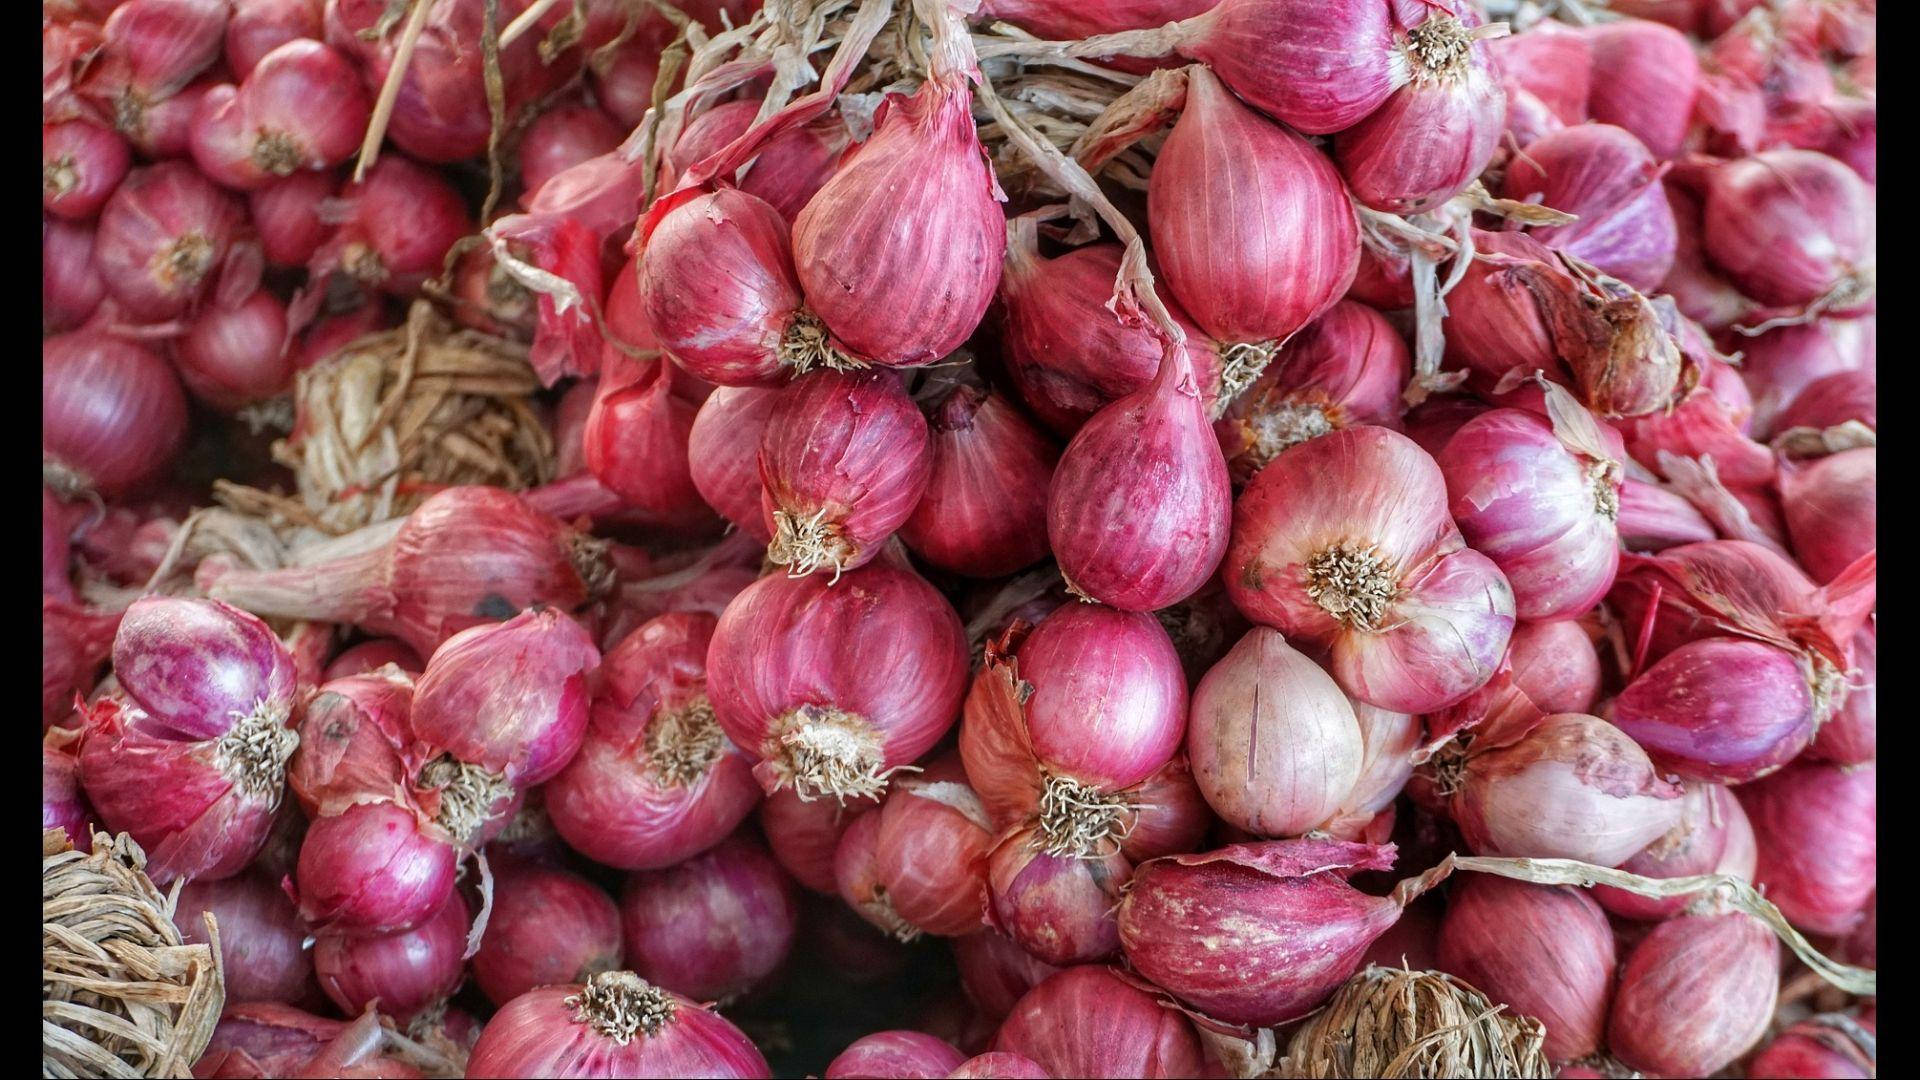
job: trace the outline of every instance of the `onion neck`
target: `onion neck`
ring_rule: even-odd
[[[1619,514],[1619,488],[1621,468],[1618,462],[1606,460],[1592,462],[1587,469],[1588,480],[1593,490],[1595,512],[1610,522],[1617,521]]]
[[[1246,421],[1252,444],[1241,455],[1255,473],[1266,467],[1283,452],[1295,445],[1333,432],[1343,426],[1335,422],[1330,406],[1316,402],[1289,401],[1255,412]]]
[[[828,508],[823,507],[808,518],[786,510],[774,510],[774,537],[768,548],[768,558],[775,564],[788,567],[788,576],[792,578],[804,577],[824,567],[831,566],[835,583],[848,563],[856,557],[858,550],[838,522],[827,520]]]
[[[385,626],[393,608],[393,597],[386,585],[390,548],[384,544],[376,548],[318,564],[263,571],[231,570],[221,574],[206,590],[209,596],[257,615],[327,622],[356,623],[377,630]]]
[[[617,582],[617,572],[611,556],[611,542],[580,532],[572,532],[567,539],[567,552],[570,565],[580,579],[590,599],[598,599],[611,592]]]
[[[902,943],[911,943],[922,935],[922,931],[898,914],[890,899],[884,886],[876,884],[873,888],[871,897],[859,905],[863,915],[890,936]]]
[[[513,794],[513,788],[506,778],[479,765],[462,761],[449,754],[442,754],[422,767],[418,779],[420,789],[438,791],[440,804],[433,820],[462,848],[469,848],[481,829],[492,819],[494,808]]]
[[[783,782],[791,783],[802,801],[829,795],[843,802],[849,797],[879,799],[886,787],[886,780],[893,770],[884,768],[883,746],[878,733],[862,717],[827,706],[802,705],[777,718],[768,734],[765,757]]]
[[[1220,388],[1211,419],[1218,419],[1232,401],[1258,380],[1278,350],[1278,338],[1261,342],[1230,344],[1220,350],[1221,367]]]
[[[1066,776],[1050,774],[1044,783],[1038,805],[1034,842],[1037,848],[1050,856],[1080,858],[1106,857],[1118,851],[1134,820],[1134,807],[1122,794],[1104,792]]]
[[[1305,564],[1308,596],[1339,623],[1352,629],[1369,632],[1379,629],[1389,606],[1397,596],[1398,588],[1387,563],[1372,545],[1357,547],[1338,544],[1314,554]]]
[[[680,709],[663,709],[654,716],[646,732],[649,770],[658,781],[669,787],[682,788],[692,787],[705,777],[724,752],[725,739],[708,699],[701,695]]]
[[[782,366],[790,368],[796,376],[819,368],[846,371],[863,369],[869,365],[832,345],[829,329],[819,317],[803,307],[796,312],[787,327],[777,348],[777,359]]]
[[[1475,35],[1454,16],[1435,14],[1408,31],[1405,49],[1410,79],[1416,83],[1455,80],[1463,76],[1469,67],[1471,49]]]
[[[300,167],[303,157],[299,145],[291,136],[284,132],[263,130],[257,135],[250,152],[251,163],[263,171],[278,176],[289,176]]]
[[[677,1006],[670,996],[629,971],[600,972],[589,976],[580,992],[564,999],[564,1003],[574,1010],[577,1022],[585,1024],[597,1033],[624,1047],[637,1035],[656,1036],[674,1017]]]
[[[276,804],[283,790],[287,763],[299,743],[298,734],[288,725],[289,711],[286,702],[261,700],[250,713],[237,716],[233,725],[216,741],[216,752],[225,777],[248,794],[267,798]]]

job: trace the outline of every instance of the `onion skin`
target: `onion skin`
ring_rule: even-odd
[[[1016,828],[1005,833],[987,856],[987,881],[990,891],[989,924],[1014,939],[1023,949],[1042,962],[1059,967],[1108,959],[1121,949],[1114,911],[1133,871],[1132,863],[1118,852],[1075,857],[1046,854],[1042,838],[1031,828]]]
[[[764,1059],[748,1038],[721,1016],[682,997],[650,987],[629,973],[604,973],[593,978],[611,981],[623,975],[652,999],[663,993],[671,1013],[651,1035],[642,1027],[617,1040],[567,1001],[583,995],[582,985],[537,987],[501,1008],[488,1023],[468,1058],[467,1071],[477,1076],[587,1080],[625,1076],[704,1077],[726,1080],[755,1080],[772,1076]],[[590,1000],[581,1001],[586,1011],[594,1008]]]
[[[950,1080],[1047,1080],[1051,1076],[1036,1063],[1022,1055],[1010,1052],[996,1051],[977,1055],[963,1062],[946,1076]]]
[[[988,815],[977,796],[962,782],[907,779],[894,786],[881,810],[876,841],[876,869],[896,913],[915,927],[935,936],[960,936],[979,930],[986,916],[982,864],[992,840]]]
[[[599,862],[631,871],[669,867],[720,842],[752,811],[761,796],[747,757],[714,728],[706,694],[705,665],[716,619],[709,615],[675,611],[643,623],[606,654],[600,669],[588,732],[573,762],[544,787],[546,811],[568,845]]]
[[[336,815],[322,817],[313,822],[304,838],[295,875],[301,916],[316,927],[334,927],[363,934],[393,933],[414,926],[435,914],[453,889],[457,858],[453,847],[422,831],[416,811],[393,802],[356,803]],[[394,838],[378,847],[370,842],[375,835]]]
[[[160,321],[183,313],[199,300],[212,283],[244,224],[244,212],[235,198],[217,188],[187,164],[166,161],[131,171],[100,212],[94,262],[109,291],[135,319]]]
[[[1576,256],[1645,293],[1656,289],[1672,269],[1677,240],[1674,216],[1660,180],[1662,168],[1633,134],[1608,124],[1580,124],[1532,141],[1509,168],[1502,185],[1502,197],[1540,203],[1580,217],[1570,225],[1536,228],[1529,234],[1547,245]]]
[[[1186,106],[1160,152],[1148,188],[1148,215],[1153,248],[1169,291],[1210,338],[1228,344],[1282,340],[1323,313],[1347,291],[1359,260],[1358,224],[1337,174],[1325,157],[1300,138],[1241,105],[1207,67],[1190,68]]]
[[[620,969],[623,957],[620,912],[611,898],[589,880],[564,870],[528,862],[513,861],[497,866],[493,907],[487,930],[472,960],[473,978],[487,998],[500,1006],[537,986],[581,981],[594,973]]]
[[[1515,684],[1545,713],[1588,712],[1600,692],[1602,678],[1598,651],[1585,630],[1574,621],[1520,622],[1511,638],[1509,655]]]
[[[1257,475],[1234,508],[1234,528],[1223,576],[1235,605],[1255,623],[1276,627],[1297,644],[1329,651],[1333,676],[1355,699],[1394,711],[1426,713],[1458,701],[1492,678],[1513,626],[1513,593],[1489,559],[1467,548],[1444,505],[1445,480],[1437,465],[1413,440],[1383,428],[1363,427],[1340,431],[1297,445]],[[1337,558],[1367,566],[1366,580],[1389,597],[1372,616],[1345,591],[1330,577],[1326,602],[1341,608],[1340,615],[1313,598],[1315,561]]]
[[[1531,93],[1565,125],[1578,125],[1587,120],[1587,105],[1592,83],[1592,49],[1585,35],[1577,29],[1555,21],[1541,21],[1521,33],[1489,40],[1486,46],[1498,64],[1502,79]]]
[[[327,681],[305,702],[300,721],[301,743],[289,765],[288,784],[304,810],[314,818],[336,814],[369,796],[379,796],[412,787],[404,754],[412,740],[410,716],[414,680],[405,674],[388,668]]]
[[[506,776],[518,785],[531,786],[551,778],[571,760],[584,738],[588,707],[587,675],[599,664],[600,654],[584,630],[570,618],[549,608],[525,611],[503,623],[474,627],[454,635],[437,649],[416,684],[411,721],[417,738],[462,760]]]
[[[995,930],[984,929],[952,940],[952,950],[965,995],[984,1015],[997,1021],[1006,1017],[1021,996],[1060,969],[1039,960],[1007,936]]]
[[[1855,765],[1874,760],[1877,753],[1877,631],[1870,625],[1855,635],[1851,645],[1852,666],[1848,672],[1849,689],[1840,709],[1820,728],[1806,754],[1809,759],[1844,765]]]
[[[1848,565],[1875,548],[1877,516],[1877,451],[1871,447],[1860,447],[1823,457],[1801,469],[1783,469],[1780,486],[1787,524],[1799,561],[1815,581],[1824,583],[1838,576]]]
[[[1761,782],[1740,787],[1737,792],[1751,822],[1758,846],[1758,861],[1753,880],[1793,924],[1807,932],[1825,935],[1844,935],[1860,921],[1875,889],[1876,841],[1876,767],[1872,762],[1852,768],[1800,762]]]
[[[315,937],[313,963],[323,991],[345,1014],[355,1015],[377,1000],[380,1011],[403,1023],[452,994],[466,976],[462,956],[469,928],[465,904],[456,894],[448,897],[439,910],[415,928],[381,936],[359,937],[324,930]]]
[[[620,898],[619,913],[629,968],[654,984],[699,1001],[731,1002],[767,980],[791,952],[799,915],[794,885],[761,845],[739,835],[670,868],[635,873],[627,879]]]
[[[915,552],[939,568],[973,577],[998,578],[1032,564],[1047,556],[1045,525],[1048,488],[1060,448],[1025,418],[1005,396],[990,390],[963,385],[955,387],[929,408],[931,465],[925,493],[899,528],[901,539]]]
[[[1129,797],[1135,805],[1134,823],[1122,840],[1121,851],[1133,863],[1194,849],[1199,846],[1217,820],[1193,778],[1189,761],[1183,756],[1177,756],[1131,790]]]
[[[1669,27],[1645,21],[1629,19],[1585,28],[1593,56],[1592,92],[1586,105],[1593,120],[1627,129],[1661,160],[1673,157],[1680,151],[1687,128],[1699,78],[1700,64],[1685,36]]]
[[[1584,1057],[1599,1050],[1605,1025],[1615,962],[1614,936],[1600,907],[1580,891],[1563,887],[1545,887],[1474,874],[1452,891],[1439,934],[1438,968],[1469,982],[1492,1000],[1508,1004],[1516,1014],[1540,1019],[1547,1033],[1544,1049],[1549,1059],[1558,1063]]]
[[[1187,752],[1202,794],[1224,821],[1258,836],[1298,836],[1322,825],[1339,809],[1360,778],[1365,741],[1352,707],[1333,679],[1270,627],[1255,627],[1195,686],[1187,731]]]
[[[687,455],[691,481],[705,502],[735,527],[764,546],[773,539],[764,519],[762,488],[758,468],[758,446],[778,394],[765,388],[720,386],[700,406],[689,429]]]
[[[1871,1018],[1854,1019],[1841,1014],[1822,1014],[1800,1021],[1780,1033],[1747,1062],[1745,1076],[1755,1079],[1781,1077],[1869,1078],[1876,1075],[1875,1050],[1872,1035],[1875,1026]],[[1868,1039],[1863,1043],[1854,1033],[1863,1029]]]
[[[1746,1052],[1763,1036],[1774,1011],[1779,981],[1779,948],[1771,930],[1750,915],[1733,913],[1680,916],[1660,924],[1626,956],[1608,1023],[1608,1044],[1613,1055],[1629,1067],[1660,1075],[1709,1076]]]
[[[309,274],[321,278],[338,268],[365,286],[402,298],[414,297],[427,279],[440,274],[446,253],[455,241],[475,230],[462,197],[442,176],[399,155],[384,155],[359,183],[349,183],[340,195],[350,216],[309,261]]]
[[[1812,739],[1815,728],[1814,700],[1800,665],[1788,651],[1759,642],[1730,638],[1714,638],[1687,643],[1668,654],[1632,682],[1610,705],[1610,719],[1643,746],[1662,769],[1694,780],[1739,783],[1769,774],[1797,756]]]
[[[163,473],[187,437],[186,401],[174,372],[165,361],[137,344],[85,329],[45,340],[43,344],[43,458],[75,488],[90,488],[110,497],[131,490]]]
[[[1201,1075],[1205,1067],[1201,1043],[1192,1025],[1180,1012],[1166,1008],[1151,994],[1122,979],[1104,965],[1084,965],[1060,971],[1022,996],[995,1036],[993,1050],[1022,1054],[1056,1077],[1123,1078],[1175,1078]]]
[[[1703,240],[1708,258],[1746,294],[1762,304],[1797,308],[1834,295],[1836,315],[1859,309],[1862,287],[1870,299],[1876,255],[1874,189],[1845,165],[1814,151],[1788,149],[1767,151],[1717,168],[1708,180],[1704,198]]]
[[[760,807],[759,821],[775,859],[801,884],[815,893],[837,895],[834,862],[840,839],[856,817],[876,807],[870,800],[839,801],[819,799],[803,800],[790,788],[783,788],[766,796]]]
[[[965,1060],[964,1055],[943,1040],[917,1031],[898,1030],[879,1032],[857,1039],[829,1063],[823,1076],[827,1080],[856,1080],[860,1078],[899,1078],[903,1080],[938,1080],[945,1077]]]
[[[1776,327],[1744,343],[1741,373],[1754,398],[1753,434],[1766,439],[1788,426],[1779,419],[1809,387],[1826,377],[1843,372],[1872,371],[1877,355],[1876,318],[1868,316],[1854,319],[1822,318],[1804,324]]]
[[[600,483],[629,506],[672,528],[691,528],[711,521],[711,514],[691,476],[689,436],[699,404],[676,393],[672,367],[662,360],[638,361],[608,347],[601,358],[601,376],[582,433],[584,463]]]
[[[414,651],[398,640],[389,638],[367,640],[343,650],[329,661],[321,676],[322,683],[345,677],[371,672],[391,663],[408,674],[418,675],[425,666]]]
[[[61,828],[65,831],[69,841],[78,851],[91,852],[92,824],[98,819],[79,787],[77,756],[63,743],[43,742],[42,782],[43,804],[43,829]]]
[[[1664,878],[1713,873],[1731,874],[1751,882],[1754,871],[1755,853],[1750,823],[1731,791],[1722,785],[1698,782],[1687,785],[1682,819],[1669,832],[1620,865],[1622,870],[1647,877]],[[1680,913],[1691,902],[1689,897],[1654,898],[1644,897],[1608,886],[1594,886],[1590,894],[1607,911],[1622,918],[1657,921]]]

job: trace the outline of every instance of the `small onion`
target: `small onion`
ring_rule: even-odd
[[[333,926],[363,934],[393,933],[419,924],[438,911],[453,890],[456,861],[455,848],[425,831],[418,810],[393,801],[355,803],[336,814],[315,819],[303,840],[294,877],[302,917],[317,927]]]
[[[996,1020],[1003,1019],[1012,1009],[1021,996],[1059,969],[1036,958],[1006,935],[989,928],[954,939],[952,947],[962,986],[968,998],[984,1014]]]
[[[794,940],[799,914],[792,882],[759,844],[739,835],[667,869],[642,871],[629,876],[620,895],[619,910],[628,967],[655,985],[695,1000],[729,1003],[765,981],[785,961]]]
[[[72,223],[53,218],[43,218],[43,331],[50,334],[75,329],[91,319],[105,295],[106,287],[98,272],[93,256],[96,230],[92,223]],[[48,354],[43,340],[43,366]]]
[[[744,1034],[719,1015],[683,997],[650,985],[629,971],[597,973],[581,984],[535,988],[503,1006],[490,1020],[468,1058],[467,1071],[477,1076],[560,1078],[564,1080],[597,1080],[624,1076],[697,1077],[742,1080],[772,1076],[763,1057]]]
[[[1672,158],[1680,151],[1691,114],[1700,70],[1699,61],[1685,36],[1673,28],[1637,19],[1624,19],[1585,27],[1592,54],[1592,91],[1587,103],[1591,119],[1628,130],[1659,158]]]
[[[894,785],[878,815],[874,869],[897,916],[926,933],[941,936],[960,936],[979,930],[985,916],[982,863],[992,839],[987,811],[964,781],[911,778]]]
[[[167,468],[186,438],[186,400],[175,373],[163,359],[138,344],[86,329],[48,339],[43,345],[42,456],[51,482],[64,489],[96,490],[109,496],[127,491],[155,478]]]
[[[1537,203],[1578,216],[1573,224],[1534,229],[1530,234],[1549,246],[1576,256],[1643,292],[1655,290],[1671,270],[1677,243],[1673,213],[1660,180],[1662,168],[1633,134],[1607,124],[1578,124],[1530,142],[1507,171],[1502,187],[1503,197]]]
[[[445,900],[438,911],[413,928],[381,936],[351,936],[336,930],[323,930],[315,936],[313,963],[323,991],[345,1013],[353,1016],[377,1001],[380,1011],[403,1023],[446,999],[463,981],[465,974],[462,958],[468,935],[468,917],[464,901],[456,893]]]
[[[764,519],[761,481],[758,468],[758,446],[778,394],[762,387],[716,387],[700,406],[689,429],[687,456],[691,481],[707,504],[743,533],[764,545],[773,539]]]
[[[1754,874],[1755,849],[1751,841],[1751,827],[1741,806],[1728,789],[1718,784],[1695,782],[1687,785],[1682,818],[1672,829],[1621,865],[1626,872],[1656,879],[1712,873],[1727,873],[1750,881]],[[1626,919],[1661,920],[1683,911],[1691,897],[1649,898],[1608,886],[1594,886],[1592,897],[1611,913]],[[1746,836],[1748,843],[1736,844],[1736,836]]]
[[[1812,739],[1816,726],[1814,697],[1802,670],[1792,653],[1762,642],[1731,638],[1710,638],[1681,645],[1636,678],[1611,704],[1608,718],[1641,745],[1662,769],[1696,780],[1738,783],[1766,775],[1797,756]]]
[[[195,304],[213,283],[244,223],[245,214],[235,197],[221,191],[188,164],[165,161],[131,171],[101,211],[95,249],[95,263],[110,292],[136,318],[160,320],[176,316]]]
[[[62,828],[75,848],[84,852],[91,851],[93,823],[98,820],[80,788],[78,777],[78,760],[65,741],[50,740],[43,742],[42,796],[43,800],[43,829]]]
[[[1839,315],[1855,309],[1872,294],[1875,266],[1874,189],[1845,165],[1812,150],[1771,150],[1720,167],[1711,174],[1704,196],[1703,235],[1707,257],[1745,293],[1762,304],[1795,307],[1817,303]]]
[[[1516,1014],[1539,1019],[1546,1029],[1545,1051],[1550,1061],[1563,1062],[1593,1054],[1601,1046],[1615,963],[1615,942],[1602,908],[1580,891],[1565,887],[1545,887],[1477,874],[1453,889],[1439,933],[1439,969],[1469,982],[1495,1002],[1505,1002]]]
[[[836,894],[835,857],[841,838],[856,817],[877,805],[869,800],[852,800],[803,799],[791,788],[783,788],[766,796],[760,807],[759,821],[774,857],[799,883],[816,893]]]
[[[1745,1076],[1755,1079],[1781,1077],[1869,1078],[1877,1075],[1874,1021],[1866,1016],[1855,1018],[1839,1013],[1824,1013],[1802,1020],[1781,1032],[1747,1062]]]
[[[1852,667],[1847,671],[1848,691],[1840,710],[1820,728],[1807,752],[1808,758],[1843,765],[1855,765],[1874,760],[1877,752],[1877,631],[1870,625],[1856,634],[1851,644]]]
[[[1779,485],[1788,528],[1800,563],[1818,583],[1832,580],[1860,557],[1875,549],[1877,516],[1877,454],[1873,447],[1860,447],[1823,457],[1801,468],[1783,468]]]
[[[948,1080],[1035,1080],[1048,1080],[1050,1074],[1029,1058],[1016,1053],[996,1051],[977,1055],[964,1061],[947,1075]]]
[[[1201,1075],[1205,1067],[1201,1042],[1192,1024],[1180,1012],[1165,1007],[1154,995],[1125,980],[1105,965],[1083,965],[1063,970],[1045,980],[1020,998],[994,1038],[994,1050],[1022,1054],[1056,1077],[1123,1078],[1179,1078]]]
[[[1003,394],[971,385],[956,385],[929,406],[931,465],[926,490],[910,515],[899,527],[899,536],[914,552],[941,569],[982,578],[1002,577],[1046,557],[1046,495],[1060,448],[1021,414]]]
[[[1779,980],[1779,948],[1771,930],[1754,917],[1741,913],[1683,915],[1661,923],[1631,951],[1622,966],[1606,1033],[1610,1052],[1628,1067],[1663,1075],[1705,1076],[1715,1073],[1754,1046],[1764,1034],[1774,1012]]]
[[[1009,829],[987,855],[990,923],[1035,957],[1050,965],[1061,966],[1105,960],[1119,951],[1121,941],[1114,913],[1134,866],[1118,851],[1076,856],[1049,854],[1045,834],[1031,827]]]
[[[43,126],[43,210],[57,217],[80,222],[94,217],[123,179],[131,164],[131,152],[124,139],[113,131],[79,119]]]
[[[219,881],[192,881],[183,887],[173,915],[184,941],[208,944],[202,912],[214,915],[220,937],[220,949],[226,972],[227,1003],[260,1002],[300,1003],[308,995],[314,973],[314,961],[304,948],[306,933],[288,896],[264,873],[256,869]]]
[[[1758,861],[1753,880],[1793,924],[1811,933],[1838,935],[1846,933],[1861,919],[1873,893],[1876,879],[1876,767],[1872,762],[1851,767],[1799,762],[1763,781],[1740,787],[1737,792],[1750,820],[1758,847]]]
[[[568,871],[528,862],[496,861],[493,905],[487,929],[472,960],[473,978],[487,998],[499,1006],[538,986],[582,981],[599,972],[618,970],[622,965],[620,912],[610,897],[592,882]]]
[[[966,1059],[959,1051],[943,1040],[917,1031],[896,1030],[877,1032],[857,1039],[831,1061],[822,1075],[827,1080],[892,1080],[941,1080]]]

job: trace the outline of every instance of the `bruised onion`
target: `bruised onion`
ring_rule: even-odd
[[[1201,1042],[1192,1024],[1178,1011],[1166,1008],[1154,995],[1125,980],[1105,965],[1080,965],[1054,974],[1020,998],[994,1038],[994,1050],[1022,1054],[1054,1076],[1173,1078],[1201,1075],[1205,1067]]]
[[[441,1003],[458,988],[465,975],[462,957],[469,927],[465,901],[451,894],[437,912],[414,928],[382,936],[350,936],[337,931],[321,931],[315,938],[313,963],[323,991],[345,1013],[352,1016],[377,1001],[381,1011],[404,1023],[425,1009]]]
[[[472,960],[474,979],[487,998],[499,1006],[538,986],[575,982],[622,966],[620,914],[612,899],[594,883],[568,871],[531,862],[496,862],[493,906],[488,927]]]
[[[1872,762],[1850,767],[1800,762],[1763,781],[1740,787],[1737,792],[1752,824],[1758,847],[1758,861],[1753,880],[1790,921],[1808,932],[1837,935],[1847,932],[1860,920],[1874,890],[1876,857],[1876,767]]]
[[[535,988],[503,1006],[490,1020],[468,1058],[467,1071],[479,1076],[572,1078],[577,1080],[634,1075],[749,1079],[772,1076],[763,1057],[744,1034],[719,1015],[679,995],[654,986],[627,970],[592,974],[585,983]]]
[[[964,1056],[944,1040],[916,1031],[897,1030],[877,1032],[857,1039],[831,1061],[822,1075],[827,1080],[855,1080],[859,1078],[889,1078],[939,1080],[947,1076],[965,1060]]]
[[[1047,555],[1045,526],[1047,490],[1058,455],[1058,446],[1021,415],[1003,394],[964,383],[951,387],[929,407],[931,465],[926,490],[898,532],[908,547],[937,567],[976,577],[1000,577],[1038,561]]]
[[[1626,956],[1608,1023],[1608,1046],[1613,1055],[1629,1067],[1663,1075],[1711,1075],[1744,1053],[1761,1039],[1774,1012],[1779,980],[1778,946],[1771,931],[1757,919],[1743,913],[1684,915],[1661,923]]]
[[[966,689],[967,651],[963,630],[949,603],[914,573],[880,562],[842,574],[837,584],[818,574],[794,580],[778,574],[762,578],[737,596],[721,617],[708,652],[709,694],[719,723],[736,746],[761,759],[754,773],[768,791],[792,784],[802,797],[878,795],[892,769],[911,762],[932,746],[951,725]]]
[[[1453,889],[1439,933],[1438,969],[1467,981],[1494,1001],[1506,1003],[1515,1014],[1539,1019],[1546,1029],[1545,1053],[1551,1061],[1562,1062],[1591,1055],[1601,1047],[1615,964],[1615,939],[1602,909],[1581,891],[1566,887],[1544,887],[1486,875],[1474,875]]]
[[[787,958],[797,927],[798,909],[792,883],[760,844],[738,835],[674,866],[630,874],[622,890],[618,907],[628,967],[656,985],[699,1001],[730,1002],[765,981]]]

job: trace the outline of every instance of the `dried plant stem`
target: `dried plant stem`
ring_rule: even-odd
[[[386,79],[382,86],[367,128],[353,176],[354,183],[360,182],[376,161],[399,93],[433,0],[414,0]]]

